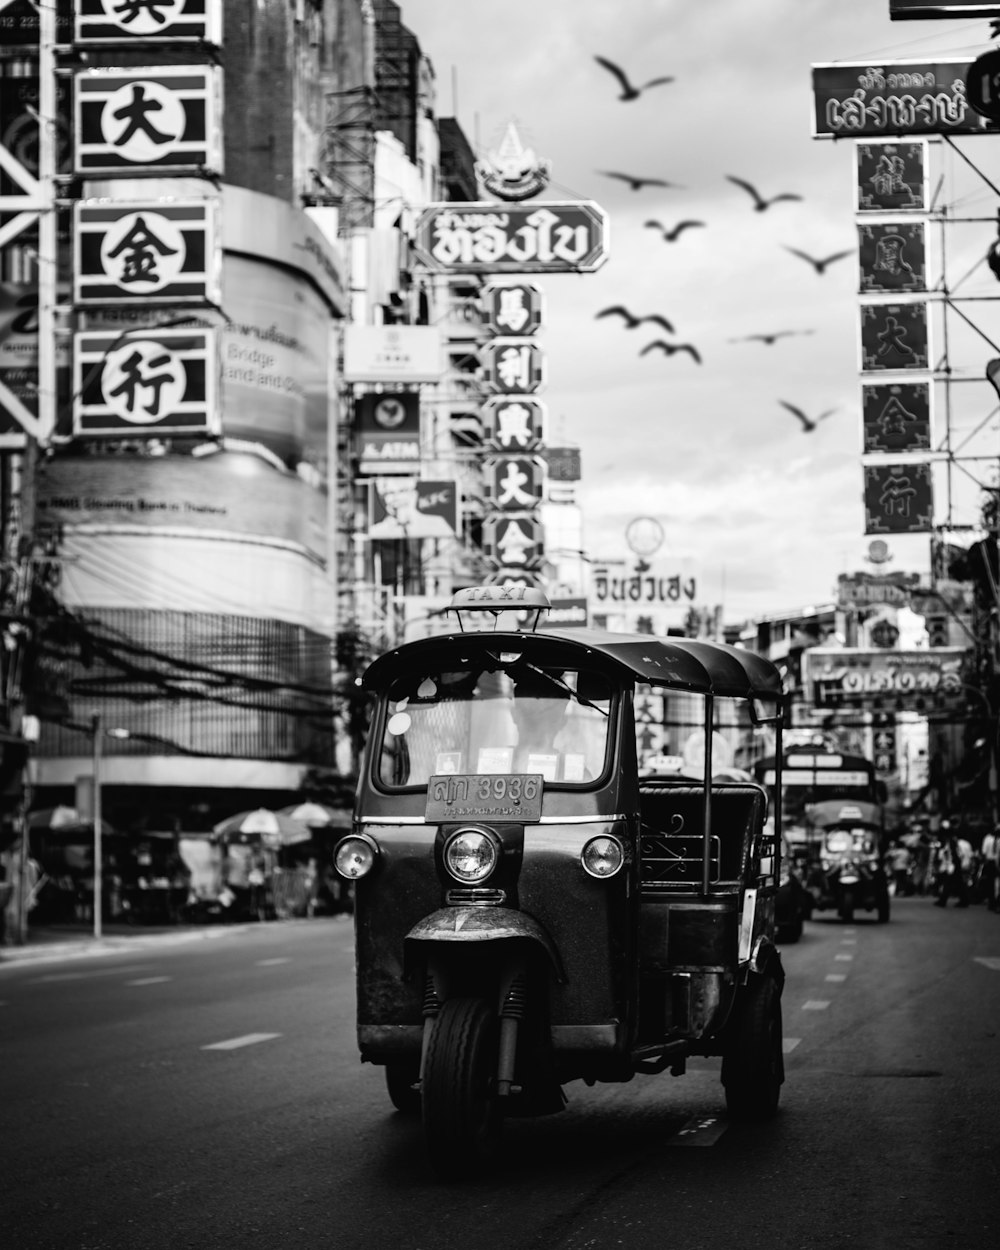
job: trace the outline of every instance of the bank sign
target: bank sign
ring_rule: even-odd
[[[413,249],[417,257],[431,269],[450,272],[479,273],[539,273],[594,272],[608,257],[608,223],[605,211],[593,202],[554,202],[500,205],[484,202],[433,204],[424,209],[417,222]]]
[[[803,652],[803,678],[815,706],[821,708],[849,707],[871,709],[923,711],[954,709],[962,703],[964,687],[962,675],[968,652],[963,648],[940,648],[906,651],[811,648]]]

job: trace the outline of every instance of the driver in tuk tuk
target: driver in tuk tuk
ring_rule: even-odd
[[[547,781],[586,782],[598,775],[602,766],[606,727],[598,713],[595,722],[579,704],[571,714],[573,694],[567,685],[540,672],[529,671],[515,678],[511,713],[517,735],[514,751],[513,769],[515,773],[541,774]],[[588,741],[584,730],[592,724],[601,743]]]

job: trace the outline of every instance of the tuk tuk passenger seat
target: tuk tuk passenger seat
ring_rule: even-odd
[[[702,870],[704,794],[702,786],[648,778],[640,781],[641,855],[641,887],[654,892],[671,888],[697,888],[701,881]],[[740,880],[754,834],[762,827],[767,811],[767,795],[763,787],[753,783],[718,783],[711,787],[711,880],[717,882],[735,882]]]

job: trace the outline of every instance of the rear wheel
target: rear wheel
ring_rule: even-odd
[[[799,913],[794,919],[783,925],[777,927],[776,938],[780,944],[793,944],[798,942],[802,937],[804,926],[803,914]]]
[[[498,1058],[498,1028],[496,1016],[481,999],[447,999],[436,1018],[425,1026],[429,1028],[422,1085],[422,1114],[426,1147],[432,1169],[444,1179],[466,1176],[495,1152],[499,1141],[501,1118],[494,1077]]]
[[[780,990],[773,977],[765,977],[747,987],[736,1025],[725,1054],[722,1073],[728,1112],[732,1118],[743,1120],[761,1120],[769,1118],[776,1112],[784,1076]]]
[[[396,1109],[405,1114],[414,1115],[419,1114],[421,1107],[421,1099],[417,1084],[419,1080],[419,1063],[415,1061],[394,1061],[387,1064],[385,1070],[387,1090],[391,1101]]]

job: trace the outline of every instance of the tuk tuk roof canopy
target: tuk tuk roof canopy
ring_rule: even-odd
[[[725,644],[677,637],[662,638],[641,634],[623,634],[590,630],[557,631],[545,629],[538,632],[472,632],[438,635],[403,644],[379,656],[367,669],[361,682],[366,689],[377,690],[400,673],[412,673],[414,668],[471,663],[501,652],[517,653],[539,666],[553,665],[601,668],[624,679],[720,697],[753,698],[779,702],[782,694],[781,674],[774,664],[755,653]]]

